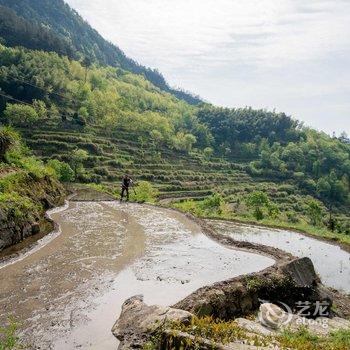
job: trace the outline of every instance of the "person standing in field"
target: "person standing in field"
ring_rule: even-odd
[[[126,194],[126,200],[129,201],[129,188],[133,185],[133,181],[132,180],[128,175],[124,175],[122,179],[121,186],[121,196],[120,200],[122,201],[124,197],[125,192]]]

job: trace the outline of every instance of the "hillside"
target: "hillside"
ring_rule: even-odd
[[[20,35],[16,35],[16,40],[13,39],[13,33],[9,32],[4,24],[0,24],[0,37],[4,38],[8,46],[19,45],[32,49],[41,49],[49,51],[54,51],[60,54],[66,54],[70,57],[83,59],[87,62],[92,62],[121,68],[143,76],[162,90],[170,93],[192,104],[197,104],[201,102],[199,98],[183,91],[172,89],[167,83],[162,75],[156,70],[145,67],[139,64],[125,55],[118,47],[107,41],[72,9],[62,0],[20,0],[16,1],[8,0],[0,0],[0,5],[5,6],[0,8],[0,18],[4,19],[21,35],[21,28],[30,29],[27,32],[27,38]],[[44,35],[50,43],[58,43],[58,45],[53,45],[45,44],[40,47],[37,39],[43,38]],[[38,28],[42,28],[43,32],[37,36]],[[10,14],[11,20],[8,17],[10,8],[12,10]]]
[[[5,248],[20,242],[24,239],[35,234],[40,235],[46,234],[52,230],[52,223],[47,221],[43,216],[46,210],[55,206],[62,204],[66,193],[62,186],[57,180],[54,170],[31,155],[26,148],[24,148],[19,135],[11,129],[5,127],[0,129],[0,155],[1,159],[0,166],[0,252]]]
[[[182,199],[176,206],[203,216],[215,216],[248,220],[258,220],[263,223],[293,227],[328,236],[338,237],[326,230],[327,226],[338,232],[340,239],[347,241],[345,235],[349,233],[349,164],[350,146],[346,140],[339,140],[306,128],[285,114],[251,109],[226,109],[205,105],[198,107],[192,106],[163,92],[143,78],[119,68],[91,66],[87,71],[79,62],[60,57],[57,54],[2,47],[0,49],[0,85],[2,92],[30,105],[8,104],[12,101],[3,97],[1,119],[4,124],[10,123],[20,130],[30,148],[44,160],[56,159],[77,169],[75,181],[98,183],[113,191],[119,191],[119,183],[122,173],[130,173],[137,181],[146,180],[159,190],[159,197],[165,204]]]

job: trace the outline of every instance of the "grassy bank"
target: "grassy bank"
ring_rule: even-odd
[[[175,202],[171,202],[170,206],[190,213],[196,216],[203,218],[217,219],[234,221],[239,223],[259,225],[268,227],[285,229],[299,232],[327,240],[341,243],[350,249],[350,234],[339,232],[333,232],[327,228],[322,221],[315,225],[310,224],[308,218],[304,215],[300,214],[294,218],[287,217],[283,211],[278,210],[278,213],[273,214],[274,217],[269,216],[267,212],[262,219],[258,220],[248,210],[240,214],[234,211],[228,202],[227,203],[223,197],[213,195],[211,198],[200,201],[188,200]],[[293,220],[287,221],[288,218]]]
[[[58,180],[54,169],[44,163],[31,155],[21,142],[18,135],[8,128],[0,129],[0,139],[3,144],[8,144],[8,148],[3,148],[2,160],[0,163],[0,251],[7,247],[17,243],[34,234],[48,230],[50,226],[44,218],[45,212],[48,208],[59,205],[63,202],[65,194],[65,190]]]

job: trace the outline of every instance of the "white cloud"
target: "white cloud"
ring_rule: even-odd
[[[350,68],[347,62],[350,54],[350,1],[332,0],[190,0],[67,0],[75,8],[105,37],[115,43],[129,55],[145,65],[158,68],[172,85],[180,86],[200,94],[209,101],[229,106],[275,107],[306,121],[313,126],[323,129],[328,132],[345,130],[350,133],[348,97],[350,93]],[[326,122],[331,117],[332,123]]]

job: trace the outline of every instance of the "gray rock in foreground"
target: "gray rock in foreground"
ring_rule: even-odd
[[[187,325],[191,322],[193,315],[189,312],[177,309],[157,306],[149,306],[144,303],[142,296],[134,296],[124,302],[120,317],[113,327],[112,332],[121,342],[117,350],[136,349],[142,349],[147,342],[151,339],[153,335],[157,334],[160,349],[180,349],[183,344],[193,344],[196,349],[208,350],[214,348],[220,350],[247,350],[270,349],[279,349],[279,343],[271,337],[271,343],[266,348],[254,346],[249,339],[238,339],[234,342],[224,344],[216,343],[211,340],[192,335],[184,332],[168,329],[169,324],[166,322],[177,321]],[[340,329],[350,327],[350,321],[336,317],[331,319],[327,318],[318,318],[315,320],[307,319],[298,315],[288,313],[275,304],[268,303],[264,303],[260,306],[258,319],[254,320],[242,318],[237,318],[236,322],[238,326],[247,331],[246,335],[254,339],[263,339],[267,336],[276,336],[282,332],[286,328],[296,331],[302,326],[306,327],[311,333],[320,336],[327,336],[331,332]]]
[[[120,317],[114,325],[112,329],[113,335],[121,342],[118,348],[119,350],[126,349],[140,349],[149,340],[152,335],[168,321],[178,321],[189,325],[193,316],[191,313],[182,310],[165,307],[155,306],[157,305],[149,306],[143,302],[143,296],[139,295],[130,298],[125,301],[122,307],[122,311]]]
[[[316,274],[311,260],[307,258],[300,258],[278,264],[261,272],[235,278],[205,287],[199,289],[172,307],[149,306],[144,303],[142,296],[135,296],[125,301],[120,317],[112,328],[112,332],[121,342],[118,349],[141,349],[155,335],[160,338],[161,349],[173,348],[174,342],[180,345],[194,340],[192,335],[181,332],[174,334],[172,330],[167,329],[167,321],[177,321],[188,325],[194,316],[202,316],[209,315],[213,317],[228,320],[236,319],[237,324],[249,334],[258,337],[271,336],[276,335],[285,328],[296,330],[302,326],[306,326],[311,333],[322,336],[328,335],[330,331],[350,327],[350,321],[337,317],[331,310],[332,300],[330,291],[321,284]],[[313,305],[317,302],[324,306],[326,311],[332,318],[317,317],[319,313],[314,313],[317,322],[298,315],[292,314],[293,304],[304,301]],[[248,349],[258,349],[242,338],[233,343],[227,344],[215,344],[214,348],[223,350]],[[200,350],[212,349],[212,339],[196,338],[196,344]],[[258,310],[260,305],[259,321],[243,318]],[[267,347],[277,349],[278,345],[274,341]],[[276,303],[284,305],[289,313],[281,309]],[[309,311],[315,312],[312,306]]]

